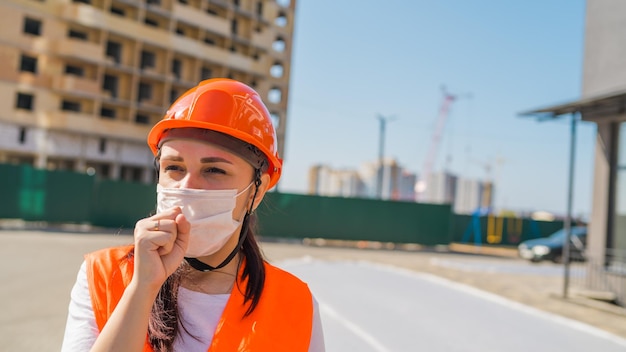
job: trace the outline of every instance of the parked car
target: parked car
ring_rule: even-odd
[[[565,229],[561,229],[547,237],[529,240],[524,241],[518,245],[518,253],[521,258],[527,259],[533,262],[539,262],[543,260],[550,260],[556,263],[563,262],[563,248],[566,236]],[[585,252],[587,229],[585,226],[577,226],[571,228],[570,247],[570,255],[569,257],[571,261],[585,261]]]

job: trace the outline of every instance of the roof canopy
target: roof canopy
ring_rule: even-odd
[[[556,118],[565,114],[580,113],[583,120],[592,120],[596,118],[608,115],[624,114],[626,111],[626,89],[608,94],[585,98],[575,101],[563,104],[550,106],[520,113],[521,116],[534,116],[543,119],[547,119]]]

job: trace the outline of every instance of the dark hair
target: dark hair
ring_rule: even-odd
[[[178,304],[178,291],[183,278],[188,271],[194,270],[184,261],[177,269],[163,284],[152,307],[149,323],[148,332],[150,344],[155,352],[168,352],[172,351],[174,339],[178,335],[180,316]],[[244,304],[249,304],[244,316],[251,314],[257,306],[261,296],[265,281],[265,275],[264,258],[256,239],[256,214],[250,214],[246,237],[241,249],[245,262],[241,277],[236,277],[236,288],[241,290],[239,283],[248,278],[244,293]],[[180,325],[185,329],[182,320]]]

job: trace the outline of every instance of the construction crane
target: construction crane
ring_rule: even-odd
[[[443,98],[438,115],[435,129],[432,135],[431,141],[422,171],[418,181],[415,183],[415,195],[418,202],[423,201],[428,187],[428,180],[432,171],[433,165],[436,159],[442,134],[448,117],[450,108],[452,104],[457,98],[456,96],[446,92],[445,87],[442,88]]]

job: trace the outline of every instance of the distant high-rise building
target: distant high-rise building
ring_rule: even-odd
[[[217,77],[227,77],[242,81],[257,90],[267,105],[276,127],[280,154],[284,155],[292,44],[296,1],[116,0],[5,0],[0,3],[0,94],[4,102],[0,108],[0,163],[27,163],[39,168],[66,169],[97,174],[105,178],[150,182],[154,176],[152,155],[145,141],[150,127],[162,118],[166,108],[181,94],[202,80]]]
[[[414,187],[416,176],[400,167],[394,159],[386,159],[381,168],[378,162],[365,163],[361,165],[358,171],[346,169],[335,169],[325,165],[315,165],[309,169],[309,194],[332,196],[372,198],[381,198],[378,180],[382,176],[382,200],[414,200]]]
[[[383,175],[383,200],[408,201],[415,201],[415,186],[417,179],[417,175],[402,168],[395,160],[387,159],[380,169],[378,162],[363,163],[358,171],[335,169],[326,165],[315,165],[309,169],[309,186],[308,193],[313,195],[351,197],[379,198],[377,191],[378,187],[377,180],[378,175]],[[428,187],[424,193],[422,203],[443,204],[449,204],[453,206],[453,211],[463,214],[470,214],[478,210],[485,211],[491,210],[493,206],[493,192],[494,186],[491,181],[484,181],[467,179],[445,172],[440,173],[431,173],[428,182]]]
[[[413,173],[403,170],[398,177],[398,184],[397,189],[392,198],[395,200],[410,201],[415,201],[415,185],[417,181],[417,175]]]
[[[456,193],[454,204],[454,212],[461,214],[471,214],[478,210],[488,210],[493,208],[493,183],[489,182],[459,178],[457,182]]]
[[[325,165],[317,165],[310,168],[309,179],[309,194],[325,196],[354,197],[365,197],[365,188],[363,182],[356,171],[352,170],[337,170]]]
[[[367,188],[367,196],[373,198],[377,198],[385,200],[393,199],[394,200],[404,199],[404,195],[406,192],[403,179],[407,173],[398,163],[395,159],[385,158],[381,166],[379,161],[362,164],[360,168],[360,174]]]
[[[395,159],[388,158],[383,160],[383,163],[379,169],[378,172],[379,177],[381,177],[381,186],[382,184],[381,194],[379,195],[380,199],[386,200],[393,199],[398,196],[399,177],[401,174],[401,168],[398,164]]]
[[[373,163],[368,162],[362,163],[359,167],[358,172],[361,178],[364,185],[364,192],[363,196],[367,198],[377,198],[378,196],[377,191],[378,193],[378,162]]]
[[[445,172],[438,173],[432,173],[428,176],[427,183],[427,188],[424,190],[423,195],[420,201],[425,203],[446,204],[453,204],[456,196],[456,185],[458,177],[455,175]]]

